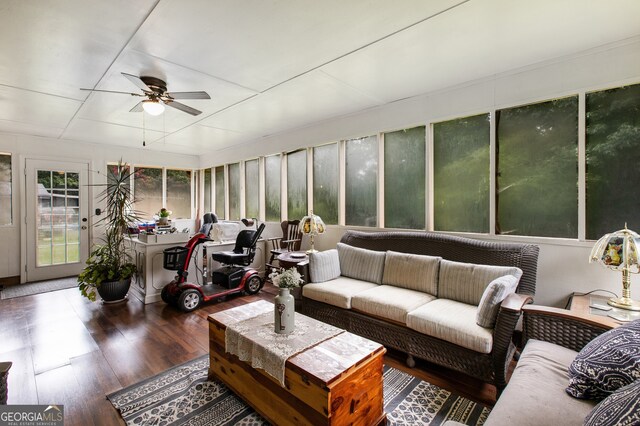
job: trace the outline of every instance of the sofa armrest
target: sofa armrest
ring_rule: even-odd
[[[499,393],[506,385],[506,377],[509,364],[515,352],[515,346],[513,343],[513,335],[522,313],[523,306],[532,301],[532,296],[524,294],[512,293],[501,303],[493,333],[492,361],[494,366],[495,376],[495,383]]]
[[[504,300],[501,305],[500,309],[516,313],[518,313],[522,310],[524,305],[525,305],[534,301],[531,295],[522,294],[514,293],[510,293]]]
[[[535,339],[550,342],[579,352],[587,343],[600,334],[612,328],[610,322],[605,318],[600,319],[594,316],[588,316],[563,309],[534,305],[523,306],[524,317],[523,324],[523,341],[525,345],[528,339]]]

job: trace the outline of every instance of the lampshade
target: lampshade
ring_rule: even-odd
[[[152,100],[148,99],[143,101],[142,104],[143,109],[149,114],[155,116],[159,115],[163,113],[165,108],[163,104],[156,100]]]
[[[311,244],[311,249],[306,252],[308,253],[314,253],[318,251],[314,249],[314,237],[325,232],[325,225],[320,216],[314,215],[312,210],[309,215],[303,217],[301,221],[301,229],[304,234],[308,234],[310,236]]]
[[[631,299],[630,288],[630,273],[640,273],[640,265],[638,262],[638,248],[640,245],[640,236],[635,232],[627,229],[625,224],[625,229],[610,233],[605,235],[598,240],[592,249],[589,260],[590,263],[595,262],[611,270],[622,272],[623,284],[622,298],[611,298],[608,302],[609,305],[628,310],[640,311],[640,302]]]

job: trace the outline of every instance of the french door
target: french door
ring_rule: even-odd
[[[25,193],[26,199],[26,281],[30,282],[75,275],[83,269],[89,252],[88,207],[88,163],[83,163],[30,159],[26,159],[25,179],[26,189]]]

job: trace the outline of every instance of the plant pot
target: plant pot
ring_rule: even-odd
[[[165,226],[169,224],[169,218],[167,217],[160,217],[158,221],[158,224],[162,226]]]
[[[112,303],[119,302],[125,300],[130,287],[131,281],[131,277],[123,280],[110,282],[102,282],[101,284],[97,289],[98,293],[102,299],[103,303]]]

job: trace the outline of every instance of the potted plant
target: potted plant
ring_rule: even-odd
[[[169,221],[169,218],[172,212],[166,209],[167,208],[162,208],[158,213],[159,221],[158,219],[158,224],[161,225],[168,225]]]
[[[130,180],[131,173],[129,165],[120,161],[117,165],[109,168],[107,175],[107,182],[104,189],[98,196],[99,200],[105,203],[105,216],[97,222],[95,226],[104,228],[104,236],[101,243],[94,246],[86,263],[86,268],[78,275],[78,286],[82,294],[92,301],[96,301],[96,290],[104,302],[112,302],[124,300],[130,286],[132,276],[136,273],[136,267],[128,250],[125,235],[128,230],[128,225],[138,219],[133,209],[133,201]]]

